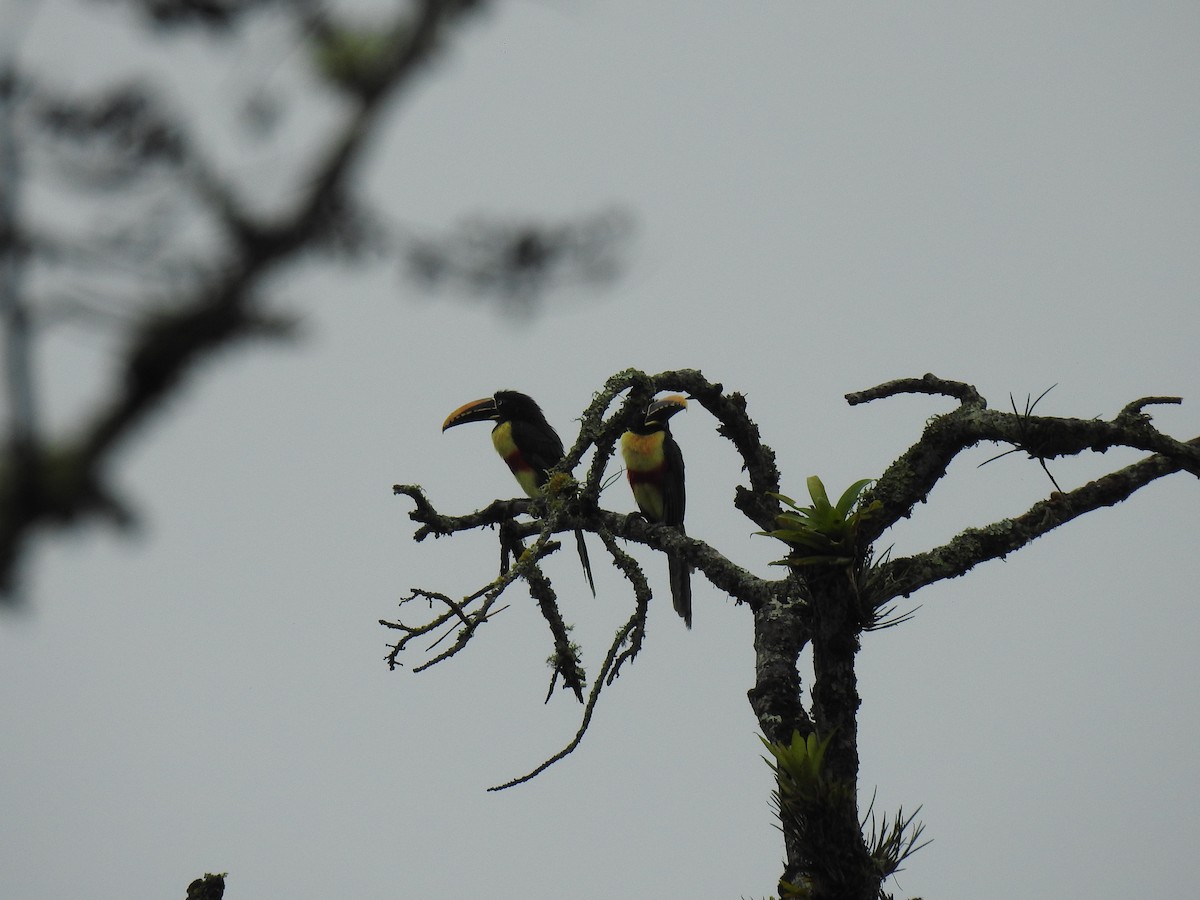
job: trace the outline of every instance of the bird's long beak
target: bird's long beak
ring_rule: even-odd
[[[442,427],[443,432],[452,427],[470,422],[495,420],[498,414],[496,402],[494,397],[488,397],[465,404],[452,412],[445,420]]]
[[[665,421],[675,414],[686,409],[688,402],[685,396],[677,394],[665,396],[654,401],[647,407],[645,419],[646,423]]]

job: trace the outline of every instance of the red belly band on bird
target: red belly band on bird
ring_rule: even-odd
[[[519,477],[521,473],[532,471],[532,467],[527,462],[522,454],[517,450],[504,457],[504,460],[514,475]]]
[[[661,482],[665,466],[662,464],[650,469],[641,469],[627,468],[627,477],[631,486],[649,483],[656,484]]]

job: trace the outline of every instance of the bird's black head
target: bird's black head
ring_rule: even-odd
[[[687,398],[681,395],[673,394],[653,400],[648,404],[643,419],[630,430],[640,434],[649,434],[667,429],[669,418],[687,408]]]
[[[500,390],[495,393],[493,399],[499,414],[499,421],[521,421],[544,422],[545,416],[539,405],[528,395],[520,392],[509,390]]]
[[[509,390],[499,390],[491,397],[481,399],[465,404],[454,411],[448,416],[443,425],[443,431],[461,424],[479,421],[509,422],[514,421],[545,422],[545,417],[537,403],[529,396],[520,392]]]

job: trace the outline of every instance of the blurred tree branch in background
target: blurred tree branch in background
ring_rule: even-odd
[[[150,74],[135,79],[123,74],[82,92],[57,85],[54,59],[39,67],[0,47],[0,319],[4,332],[5,435],[0,453],[0,603],[16,603],[18,563],[37,531],[103,519],[127,529],[134,513],[110,482],[111,463],[130,438],[216,352],[258,339],[287,337],[293,330],[289,317],[266,308],[264,285],[284,267],[319,256],[334,260],[399,257],[419,289],[448,286],[498,298],[507,314],[528,315],[540,294],[567,280],[603,281],[615,272],[614,248],[628,230],[627,217],[614,209],[558,223],[477,221],[445,239],[422,237],[413,226],[395,227],[354,188],[363,155],[389,109],[423,74],[485,0],[397,0],[390,16],[365,18],[310,0],[112,0],[87,6],[89,13],[132,19],[145,41],[235,41],[265,19],[287,26],[337,116],[302,118],[303,138],[288,145],[316,148],[285,160],[292,186],[265,198],[235,177],[237,166],[221,160],[200,110],[164,90]],[[67,324],[106,332],[115,347],[111,385],[67,430],[47,433],[35,376],[40,349],[50,331]],[[277,126],[278,108],[264,93],[224,100],[231,108],[245,101],[246,123],[267,133]],[[222,72],[219,58],[197,81],[213,80]]]

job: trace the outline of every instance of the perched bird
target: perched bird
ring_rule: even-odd
[[[621,450],[629,482],[639,510],[648,521],[673,526],[684,534],[685,494],[685,474],[682,454],[669,429],[669,418],[687,407],[687,399],[680,395],[669,395],[653,401],[648,405],[643,419],[624,433],[621,439]],[[691,565],[685,560],[669,555],[668,560],[670,584],[674,607],[689,629],[692,624]]]
[[[526,394],[509,390],[499,390],[491,397],[467,403],[449,414],[442,427],[442,431],[468,422],[493,421],[492,440],[496,450],[508,466],[527,496],[537,498],[541,496],[549,471],[561,461],[564,455],[563,443],[536,402]],[[595,596],[594,582],[582,530],[575,531],[579,555],[589,586]]]

